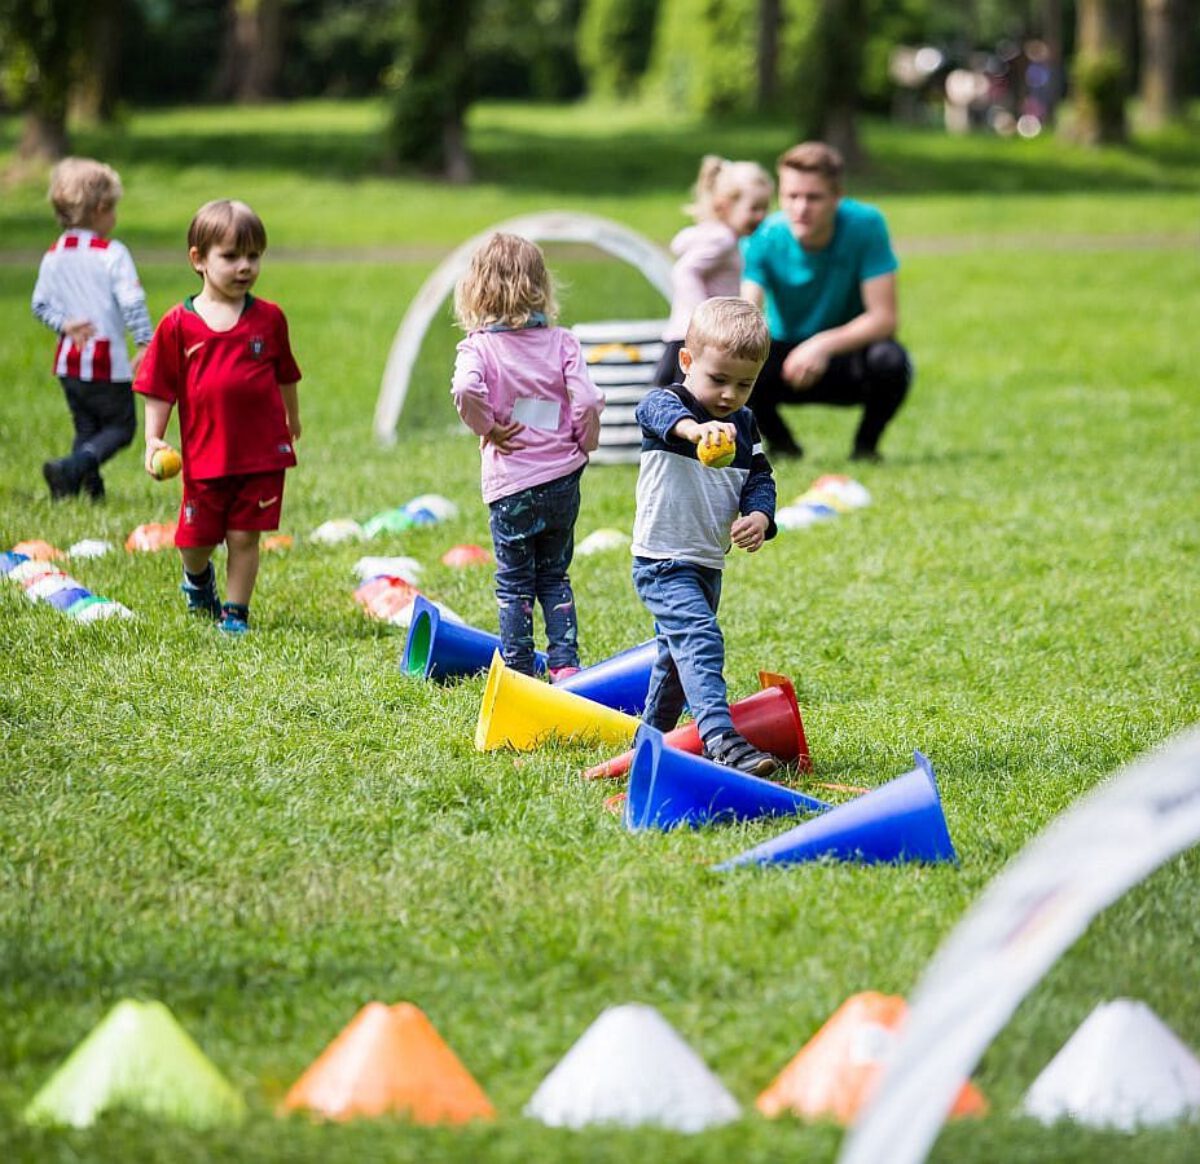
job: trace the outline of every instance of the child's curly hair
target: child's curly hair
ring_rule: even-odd
[[[48,199],[52,205],[59,223],[66,228],[85,226],[97,211],[115,205],[124,193],[119,174],[109,165],[90,158],[68,157],[59,162],[51,172]]]
[[[552,278],[545,264],[543,253],[537,245],[517,235],[498,232],[488,237],[473,254],[468,269],[456,285],[454,297],[454,312],[459,325],[468,332],[495,325],[521,329],[537,313],[544,315],[549,323],[559,314]]]

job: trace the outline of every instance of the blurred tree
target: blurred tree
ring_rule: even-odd
[[[67,128],[68,104],[91,7],[90,0],[0,0],[0,31],[4,33],[0,49],[6,87],[13,105],[25,115],[16,155],[23,160],[56,161],[67,154],[69,143]]]
[[[1087,144],[1116,143],[1127,139],[1127,126],[1125,108],[1129,82],[1122,49],[1128,35],[1130,10],[1124,0],[1076,0],[1076,52],[1072,71],[1074,120],[1071,132],[1078,140]]]
[[[633,95],[649,63],[660,0],[585,0],[579,26],[578,54],[590,90],[594,93],[622,98]]]
[[[83,56],[77,82],[70,101],[70,113],[88,121],[110,122],[115,115],[120,95],[120,71],[122,36],[127,14],[125,0],[93,0],[86,18],[87,26],[81,51]]]
[[[865,36],[866,0],[822,0],[810,42],[805,80],[797,92],[798,128],[802,139],[826,141],[842,152],[848,166],[853,167],[865,160],[858,132],[857,121],[861,99]]]
[[[394,160],[437,173],[457,183],[471,180],[472,167],[465,141],[465,114],[474,96],[471,73],[470,37],[478,0],[413,0],[405,6],[399,38],[400,52],[387,80],[393,95],[389,142]]]
[[[213,91],[216,98],[241,103],[255,103],[279,97],[278,85],[283,54],[283,0],[228,0],[225,33]]]
[[[1141,49],[1140,92],[1143,123],[1150,128],[1161,128],[1182,116],[1184,107],[1184,82],[1183,68],[1191,33],[1187,0],[1141,0]]]

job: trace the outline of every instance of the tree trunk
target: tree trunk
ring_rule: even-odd
[[[808,49],[811,68],[802,72],[804,90],[800,95],[802,137],[826,141],[841,151],[848,167],[855,168],[866,160],[858,133],[857,123],[865,30],[865,0],[821,0],[821,7]]]
[[[242,104],[253,104],[278,97],[278,82],[282,56],[282,0],[229,0],[226,31],[221,60],[217,70],[216,96]]]
[[[468,182],[472,176],[471,160],[466,145],[465,116],[471,102],[472,81],[469,36],[473,21],[474,0],[415,0],[409,11],[406,33],[396,71],[403,79],[396,91],[389,128],[389,138],[394,161],[437,173],[453,182]]]
[[[69,140],[66,127],[65,104],[59,111],[48,111],[34,108],[27,111],[23,121],[21,136],[17,148],[17,156],[24,161],[56,162],[68,155]]]
[[[758,8],[757,53],[757,82],[756,107],[760,112],[773,109],[778,96],[778,47],[781,19],[781,0],[759,0]]]
[[[121,42],[125,5],[124,0],[94,0],[88,20],[88,37],[82,73],[71,101],[72,111],[86,121],[109,123],[114,119],[119,98],[119,73]]]
[[[1141,81],[1140,90],[1142,123],[1148,128],[1158,129],[1181,117],[1183,111],[1182,68],[1187,29],[1184,0],[1141,0],[1142,31],[1141,52]]]
[[[1085,144],[1119,143],[1127,138],[1125,104],[1128,93],[1128,75],[1122,50],[1127,38],[1127,6],[1120,0],[1077,0],[1077,42],[1073,73],[1074,136]]]

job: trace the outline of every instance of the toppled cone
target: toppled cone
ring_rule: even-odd
[[[849,997],[761,1094],[755,1104],[761,1113],[771,1119],[787,1112],[808,1120],[832,1120],[846,1127],[864,1105],[881,1072],[882,1061],[906,1015],[908,1006],[902,997],[866,992]],[[985,1098],[969,1080],[962,1085],[950,1116],[982,1116],[988,1110]]]
[[[310,1110],[329,1119],[338,1120],[395,1114],[422,1125],[461,1124],[474,1119],[493,1119],[496,1113],[490,1101],[420,1008],[408,1002],[389,1007],[379,1001],[366,1004],[292,1087],[282,1103],[282,1112]]]

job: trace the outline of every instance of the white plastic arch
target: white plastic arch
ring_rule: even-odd
[[[872,1097],[843,1144],[837,1164],[917,1164],[926,1157],[963,1081],[1021,1001],[1100,911],[1174,855],[1200,842],[1200,730],[1193,728],[1123,770],[1055,820],[989,886],[936,953],[911,999],[911,1008]]]
[[[671,260],[661,248],[632,229],[611,220],[589,214],[554,211],[521,216],[500,223],[459,246],[431,274],[412,301],[396,333],[387,360],[375,411],[374,430],[380,441],[392,444],[407,394],[411,372],[426,333],[441,306],[468,265],[471,254],[486,237],[497,230],[517,234],[536,242],[565,242],[589,244],[635,266],[669,302],[671,295]]]

